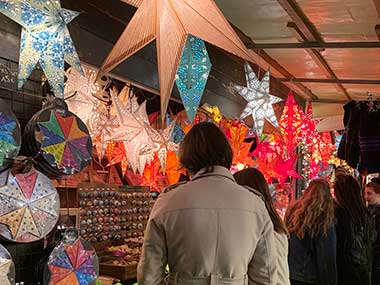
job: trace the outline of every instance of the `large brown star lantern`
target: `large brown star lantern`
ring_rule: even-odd
[[[110,53],[104,61],[100,70],[100,75],[109,72],[122,62],[154,40],[156,40],[157,46],[157,51],[158,71],[160,84],[161,100],[161,114],[165,114],[175,79],[177,70],[186,41],[188,35],[191,34],[227,51],[249,61],[254,61],[254,55],[248,51],[242,42],[227,21],[213,0],[124,0],[122,1],[139,8],[138,9]]]

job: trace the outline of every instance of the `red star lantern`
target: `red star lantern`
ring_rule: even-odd
[[[290,91],[284,107],[283,112],[280,119],[279,124],[281,132],[288,155],[293,154],[296,146],[302,138],[302,132],[303,116],[304,116],[303,112],[296,102],[292,91]]]
[[[281,157],[279,157],[275,166],[274,165],[274,170],[278,175],[280,184],[283,185],[288,177],[301,178],[301,177],[294,169],[294,165],[297,159],[297,155],[292,155],[289,159],[284,161]]]

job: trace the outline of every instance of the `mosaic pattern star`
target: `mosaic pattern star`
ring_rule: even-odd
[[[282,99],[272,95],[269,93],[270,75],[269,71],[266,72],[262,80],[259,80],[249,64],[245,62],[245,69],[247,85],[246,87],[244,86],[235,85],[234,89],[248,102],[239,118],[243,119],[250,115],[252,115],[254,121],[255,127],[260,137],[263,131],[264,123],[265,119],[269,121],[274,127],[278,128],[278,122],[275,114],[272,105],[281,101]]]
[[[18,87],[21,88],[25,83],[38,62],[42,68],[53,91],[56,97],[63,98],[64,90],[64,63],[65,61],[82,73],[80,61],[66,25],[80,14],[77,12],[61,8],[60,1],[58,0],[51,1],[47,0],[0,0],[0,12],[13,20],[22,26],[19,64]]]

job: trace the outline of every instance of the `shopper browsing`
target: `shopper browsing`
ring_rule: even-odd
[[[334,224],[334,203],[330,191],[329,184],[325,181],[321,179],[312,180],[301,198],[296,201],[288,210],[285,217],[286,224],[290,233],[288,262],[289,260],[290,277],[292,285],[337,285],[336,248],[336,234]]]
[[[213,123],[201,123],[194,126],[185,137],[180,147],[179,156],[182,166],[187,169],[192,177],[191,181],[173,186],[165,190],[159,197],[155,204],[147,226],[141,258],[138,267],[138,281],[140,285],[162,283],[166,264],[169,264],[170,272],[168,284],[234,284],[238,285],[249,284],[256,284],[275,285],[277,276],[275,246],[273,238],[273,226],[264,204],[261,198],[236,183],[229,170],[232,160],[232,150],[224,134]]]
[[[278,278],[276,284],[281,285],[290,285],[289,277],[288,256],[288,232],[286,227],[281,218],[277,212],[273,204],[272,198],[270,194],[268,185],[262,173],[258,169],[252,168],[248,168],[238,172],[233,175],[238,184],[247,186],[258,191],[262,196],[265,202],[265,205],[271,219],[274,229],[274,233],[277,256],[277,260]]]

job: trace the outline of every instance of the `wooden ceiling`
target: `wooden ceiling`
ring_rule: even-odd
[[[353,99],[367,99],[367,92],[373,93],[377,97],[380,93],[380,44],[379,40],[380,30],[380,0],[297,0],[216,0],[217,4],[229,21],[251,39],[246,45],[261,57],[262,62],[258,62],[259,65],[269,65],[273,74],[291,88],[294,89],[306,99],[319,102],[343,103]]]

